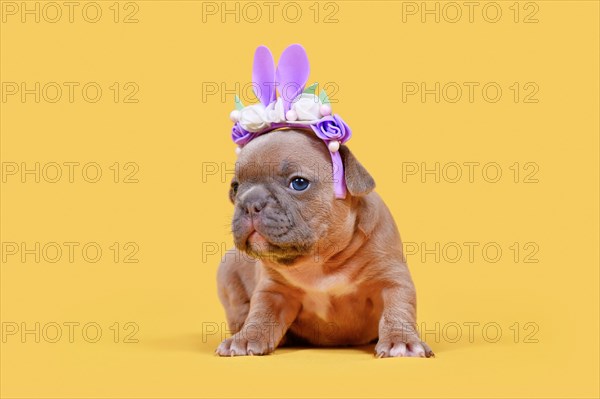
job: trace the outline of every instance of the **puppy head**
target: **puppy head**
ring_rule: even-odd
[[[230,197],[235,206],[232,228],[235,244],[239,249],[255,257],[266,258],[279,264],[290,265],[298,258],[311,253],[318,243],[332,234],[342,233],[347,230],[353,231],[354,226],[344,224],[352,206],[352,196],[362,196],[372,191],[375,185],[373,179],[345,146],[340,149],[345,171],[345,179],[349,194],[345,200],[336,199],[334,194],[331,157],[324,142],[317,138],[312,131],[294,130],[279,130],[262,135],[247,144],[239,155],[235,176],[231,184]]]

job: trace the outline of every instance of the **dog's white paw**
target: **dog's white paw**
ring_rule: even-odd
[[[241,356],[264,355],[268,354],[274,351],[275,347],[272,344],[265,340],[257,339],[248,339],[239,332],[231,337],[224,340],[216,349],[215,353],[220,356]]]
[[[398,339],[384,340],[380,339],[375,347],[375,356],[379,358],[390,357],[434,357],[435,355],[426,343],[417,341],[407,343]]]

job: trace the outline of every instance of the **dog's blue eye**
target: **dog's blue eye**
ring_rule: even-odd
[[[297,191],[303,191],[307,189],[309,185],[309,181],[306,179],[300,177],[296,177],[295,179],[294,177],[290,183],[290,188],[291,188]]]

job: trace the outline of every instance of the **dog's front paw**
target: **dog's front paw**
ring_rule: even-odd
[[[389,339],[380,339],[375,347],[375,356],[379,358],[388,357],[434,357],[435,355],[433,352],[425,342],[416,341],[412,342],[405,342],[399,338],[393,338]]]
[[[231,337],[224,340],[216,349],[215,353],[220,356],[241,356],[264,355],[268,354],[274,351],[275,347],[276,346],[265,340],[252,337],[254,339],[249,339],[240,333],[237,333]]]

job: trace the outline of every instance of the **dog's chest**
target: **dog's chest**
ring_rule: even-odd
[[[327,321],[329,312],[331,308],[332,299],[354,294],[358,291],[359,281],[352,281],[346,273],[340,272],[325,274],[321,271],[316,269],[310,270],[303,270],[291,269],[283,272],[282,274],[289,284],[301,289],[304,293],[302,300],[302,310],[307,312],[316,314],[321,319]]]

